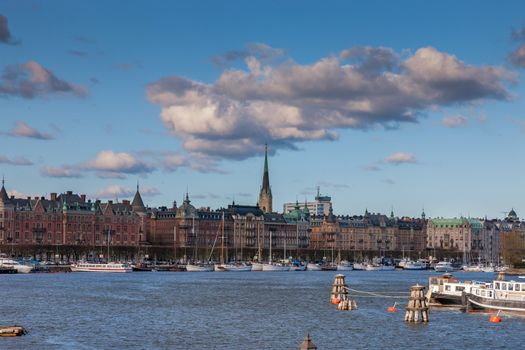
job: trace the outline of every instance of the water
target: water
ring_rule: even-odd
[[[523,348],[522,335],[525,328],[525,318],[504,316],[501,324],[488,323],[488,314],[466,314],[459,311],[430,310],[430,324],[405,324],[402,306],[397,313],[387,313],[385,309],[393,304],[394,299],[357,297],[358,310],[349,312],[339,311],[328,301],[335,272],[235,273],[147,273],[105,274],[89,273],[0,275],[0,297],[2,301],[0,324],[21,324],[29,330],[28,336],[13,338],[0,338],[0,349],[295,349],[308,332],[320,349],[417,349],[500,348],[504,346],[513,349]],[[419,271],[365,272],[352,271],[344,273],[351,288],[387,293],[406,292],[417,282],[426,285],[431,272]],[[489,280],[493,274],[457,272],[459,279]]]

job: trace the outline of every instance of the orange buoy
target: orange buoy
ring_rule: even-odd
[[[395,307],[388,307],[387,310],[389,312],[397,312],[397,308]]]
[[[497,315],[492,315],[489,317],[489,321],[492,323],[500,323],[502,321],[500,317]]]
[[[341,302],[340,298],[332,298],[331,303],[334,304],[339,304]]]

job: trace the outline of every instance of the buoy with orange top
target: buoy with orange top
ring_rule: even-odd
[[[395,302],[393,306],[387,308],[387,311],[393,313],[393,312],[397,312],[397,310],[396,306],[397,302]]]
[[[494,323],[498,323],[502,322],[502,320],[500,316],[499,315],[501,311],[500,309],[496,315],[490,315],[489,320],[489,322]]]
[[[341,302],[340,298],[336,297],[335,297],[331,299],[331,303],[335,305],[339,304]]]

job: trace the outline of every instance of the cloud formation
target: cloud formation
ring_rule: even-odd
[[[40,170],[40,174],[45,177],[62,178],[78,178],[82,177],[82,174],[76,169],[66,166],[62,167],[58,167],[46,166],[47,167],[42,167]]]
[[[525,68],[525,44],[519,47],[513,52],[510,54],[508,58],[510,62],[514,65],[518,67]]]
[[[385,162],[389,164],[397,165],[409,163],[417,163],[417,160],[414,154],[405,152],[397,152],[385,158]]]
[[[52,71],[44,67],[37,62],[32,61],[23,64],[9,65],[5,68],[0,80],[0,97],[5,96],[16,96],[31,99],[29,98],[41,97],[58,94],[71,94],[80,97],[85,97],[88,93],[84,87],[70,83],[57,77]]]
[[[0,164],[4,164],[18,166],[29,166],[34,164],[33,162],[23,157],[11,158],[1,155],[0,156]]]
[[[448,116],[444,117],[441,121],[442,125],[449,128],[457,128],[466,126],[467,122],[466,118],[460,115],[455,115],[457,116]]]
[[[430,47],[422,48],[403,60],[392,49],[364,47],[345,50],[337,56],[328,56],[306,66],[289,60],[270,65],[253,55],[243,57],[247,69],[225,69],[214,83],[209,84],[176,76],[166,77],[149,84],[146,89],[147,99],[161,107],[160,117],[166,128],[175,136],[181,139],[184,148],[191,153],[216,158],[242,159],[263,153],[266,141],[275,149],[297,149],[297,143],[312,140],[334,140],[338,137],[336,130],[345,128],[364,129],[376,126],[393,127],[401,123],[413,123],[430,108],[466,104],[486,99],[504,100],[510,97],[506,84],[515,80],[515,75],[501,67],[468,65],[454,56]],[[231,59],[244,56],[231,54]]]
[[[285,55],[284,50],[279,48],[274,48],[270,46],[263,43],[250,43],[246,45],[245,50],[232,50],[220,55],[212,56],[211,61],[215,66],[223,68],[228,66],[233,62],[246,59],[248,57],[254,57],[263,62],[271,62]]]
[[[50,140],[54,139],[54,136],[50,134],[45,132],[41,132],[30,126],[26,123],[22,121],[16,121],[15,128],[9,133],[11,136],[20,137],[32,138],[42,140]]]
[[[106,199],[115,198],[130,198],[134,196],[136,190],[122,186],[118,185],[111,185],[97,192],[93,197],[98,198]],[[140,192],[142,196],[154,196],[160,194],[159,190],[153,187],[144,186],[140,188]]]
[[[116,153],[111,150],[106,150],[101,152],[92,160],[86,162],[81,165],[81,168],[88,170],[92,170],[104,173],[105,174],[138,174],[151,172],[155,169],[153,165],[141,160],[136,156],[129,153],[121,152],[123,153]]]
[[[6,16],[0,14],[0,43],[7,44],[17,44],[17,42],[13,40],[12,36],[9,30],[8,24],[8,20]]]

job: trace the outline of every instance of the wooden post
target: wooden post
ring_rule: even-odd
[[[348,291],[345,282],[345,276],[341,274],[337,274],[335,278],[334,282],[332,286],[331,298],[330,300],[332,304],[336,304],[339,310],[352,310],[357,308],[355,301],[349,299]]]
[[[408,304],[406,308],[405,321],[408,322],[429,322],[428,315],[428,307],[426,299],[424,295],[425,286],[416,285],[411,287],[411,293],[408,299]]]

